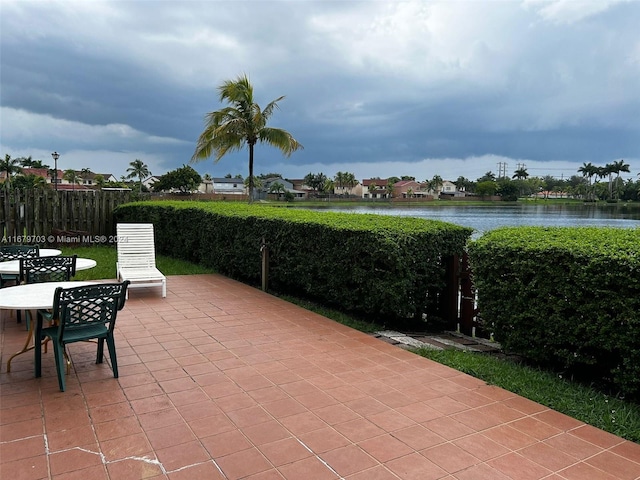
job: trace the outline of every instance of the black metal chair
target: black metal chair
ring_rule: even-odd
[[[70,281],[75,274],[77,255],[71,256],[60,256],[29,258],[24,258],[20,259],[20,270],[19,279],[20,283],[28,284],[57,281]],[[37,314],[42,316],[48,320],[52,319],[51,312],[44,310],[38,310]],[[27,315],[27,328],[29,328],[29,318]]]
[[[4,245],[0,247],[0,262],[23,259],[21,258],[32,258],[39,257],[39,245]],[[7,283],[18,283],[19,274],[0,274],[0,288],[5,287]]]
[[[0,248],[0,262],[10,261],[25,258],[32,258],[39,257],[39,245],[2,245]],[[18,284],[20,276],[19,274],[0,274],[0,288]],[[21,324],[21,312],[18,310],[16,314],[17,322]]]
[[[97,350],[96,363],[102,363],[104,358],[104,342],[106,341],[111,362],[114,378],[118,378],[118,370],[116,352],[113,332],[118,311],[123,308],[126,300],[126,293],[129,282],[125,281],[121,283],[109,283],[88,285],[64,289],[59,287],[55,292],[53,308],[53,318],[56,325],[42,329],[40,321],[36,330],[36,341],[51,339],[54,346],[55,361],[60,390],[65,392],[65,374],[70,370],[70,360],[65,348],[67,344],[82,341],[97,340]],[[35,360],[36,377],[41,377],[41,348],[36,345]]]

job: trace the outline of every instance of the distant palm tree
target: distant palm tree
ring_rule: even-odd
[[[142,190],[142,180],[152,175],[147,165],[141,160],[135,159],[134,161],[130,162],[130,166],[127,170],[129,173],[127,177],[129,179],[135,178],[137,177],[139,181],[139,192],[143,191]]]
[[[590,163],[584,163],[577,171],[583,175],[583,177],[588,178],[587,200],[589,200],[593,194],[592,181],[592,177],[597,174],[599,167],[595,166],[589,162]]]
[[[630,173],[630,165],[625,163],[623,159],[618,161],[614,161],[611,165],[611,171],[617,175],[615,183],[619,186],[620,173],[623,172]],[[616,193],[616,198],[618,195],[618,187],[615,191]]]
[[[72,169],[68,169],[64,171],[63,178],[69,182],[74,186],[72,188],[75,192],[75,185],[81,181],[81,176],[80,178],[79,173]]]
[[[253,87],[246,75],[241,75],[235,80],[228,80],[218,87],[220,102],[226,102],[231,105],[209,113],[205,116],[206,122],[205,128],[199,137],[191,162],[202,161],[215,154],[214,162],[218,162],[228,152],[242,149],[247,144],[249,151],[249,202],[252,202],[255,186],[253,170],[254,166],[254,148],[257,143],[265,143],[280,149],[284,155],[288,157],[295,151],[304,147],[289,133],[282,129],[267,127],[267,123],[283,96],[279,97],[271,102],[263,109],[254,101]]]
[[[10,190],[11,176],[14,174],[20,173],[22,170],[19,164],[19,159],[11,159],[11,156],[9,154],[5,154],[4,160],[0,160],[0,171],[5,172],[5,180],[4,185],[7,190]]]
[[[434,175],[434,176],[430,182],[428,182],[429,184],[430,189],[433,190],[437,197],[438,195],[439,197],[441,187],[443,186],[443,179],[438,175]]]
[[[521,167],[515,171],[513,176],[512,177],[512,178],[516,178],[519,180],[526,179],[529,175],[526,169],[527,168]]]

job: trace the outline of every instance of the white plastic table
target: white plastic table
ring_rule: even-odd
[[[59,287],[68,288],[94,284],[100,282],[85,282],[69,281],[67,282],[49,282],[37,283],[8,287],[0,289],[0,309],[19,310],[26,310],[26,313],[29,317],[29,329],[27,339],[22,349],[11,356],[7,362],[7,372],[10,372],[10,366],[12,359],[16,356],[33,349],[34,345],[30,345],[36,327],[31,316],[31,310],[46,309],[51,309],[53,306],[55,289]]]
[[[44,249],[39,249],[39,256],[42,257],[56,256],[61,255],[62,251],[57,249],[43,248]]]
[[[20,274],[20,260],[10,260],[12,261],[0,262],[0,274]],[[84,270],[94,268],[97,264],[96,260],[85,258],[76,258],[76,271]]]

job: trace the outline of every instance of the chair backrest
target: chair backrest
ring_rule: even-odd
[[[155,259],[154,228],[153,224],[123,224],[117,224],[117,252],[118,264],[120,268],[155,268],[156,264]]]
[[[0,261],[4,262],[5,261],[17,260],[23,258],[30,258],[39,257],[39,245],[5,245],[0,247]]]
[[[119,283],[102,283],[69,288],[57,288],[54,295],[53,318],[59,321],[58,334],[60,339],[64,341],[64,333],[70,331],[86,330],[90,339],[92,328],[99,324],[107,325],[110,330],[114,328],[117,312],[123,308],[126,300],[126,290],[130,281],[126,281]]]
[[[48,257],[26,258],[20,259],[20,282],[29,284],[32,283],[38,283],[54,281],[69,281],[75,275],[77,254],[72,256],[56,256]]]

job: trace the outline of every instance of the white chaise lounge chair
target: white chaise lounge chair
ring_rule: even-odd
[[[166,277],[157,269],[155,261],[154,231],[153,224],[131,224],[123,223],[117,225],[117,277],[118,281],[128,280],[130,283],[128,289],[140,287],[149,287],[160,286],[162,290],[162,297],[166,297]]]

